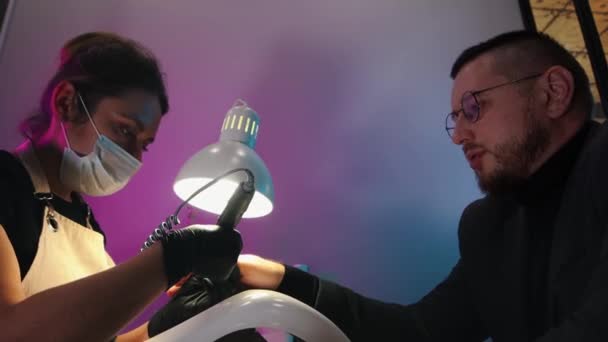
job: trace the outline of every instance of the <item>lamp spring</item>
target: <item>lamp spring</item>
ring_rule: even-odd
[[[152,246],[156,242],[162,239],[172,232],[173,227],[179,225],[180,221],[176,215],[170,215],[165,221],[161,222],[157,228],[155,228],[153,232],[149,236],[143,244],[140,250],[142,251]]]

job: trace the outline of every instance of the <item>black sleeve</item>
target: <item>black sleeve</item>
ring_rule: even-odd
[[[42,218],[42,209],[41,204],[36,202],[32,196],[34,189],[27,172],[17,158],[6,151],[0,151],[0,223],[3,227],[15,251],[19,263],[21,274],[21,279],[23,279],[34,259],[37,249],[40,234]]]
[[[595,268],[580,305],[573,313],[558,326],[549,330],[546,334],[537,340],[537,342],[558,342],[581,341],[593,342],[608,341],[608,326],[607,322],[608,316],[608,239],[605,238],[603,243],[602,256],[599,264]]]
[[[421,300],[413,305],[403,305],[387,303],[364,297],[345,287],[321,279],[286,265],[286,273],[278,291],[298,299],[313,307],[333,321],[352,341],[369,341],[378,340],[382,337],[389,337],[394,340],[413,341],[482,341],[487,335],[481,327],[477,313],[473,311],[462,268],[460,260],[447,278]]]
[[[604,123],[587,152],[585,164],[588,171],[587,176],[588,183],[584,184],[586,195],[591,199],[593,214],[586,214],[585,220],[596,219],[598,223],[593,227],[583,226],[588,229],[602,229],[603,235],[600,239],[599,260],[593,269],[591,277],[586,287],[579,305],[563,322],[556,327],[551,329],[536,342],[598,341],[608,341],[608,223],[608,127]]]
[[[14,219],[15,214],[14,201],[15,196],[18,195],[19,190],[17,187],[18,182],[15,181],[14,172],[15,168],[10,156],[6,151],[0,151],[0,224],[4,226],[4,229],[8,231]]]

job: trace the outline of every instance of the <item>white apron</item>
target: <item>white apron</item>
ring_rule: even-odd
[[[93,230],[88,217],[86,227],[56,212],[47,201],[43,215],[41,232],[36,255],[29,269],[22,282],[26,297],[53,287],[58,286],[105,270],[116,265],[105,250],[103,235]],[[50,194],[50,189],[45,175],[30,143],[27,143],[25,148],[17,152],[30,176],[38,198],[45,198],[40,194]],[[54,219],[56,224],[51,224]]]

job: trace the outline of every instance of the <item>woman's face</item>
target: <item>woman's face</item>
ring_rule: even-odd
[[[142,156],[154,140],[162,117],[160,105],[158,97],[147,92],[139,90],[132,90],[119,97],[107,97],[102,99],[93,110],[89,104],[85,103],[100,134],[104,135],[120,146],[141,162]],[[66,128],[71,146],[77,153],[85,155],[93,151],[98,135],[85,113],[81,113],[83,119],[72,123]],[[76,96],[75,101],[81,102],[80,98]]]

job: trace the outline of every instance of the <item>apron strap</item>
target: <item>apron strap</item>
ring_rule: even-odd
[[[35,152],[35,149],[30,139],[17,148],[16,152],[29,174],[34,186],[34,197],[39,200],[43,201],[50,208],[49,223],[55,228],[57,228],[53,224],[53,218],[54,210],[50,202],[53,196],[50,189],[46,175]],[[87,212],[85,220],[86,228],[93,229],[93,226],[91,222],[91,211],[89,206],[83,198],[78,193],[74,198],[87,208]]]
[[[34,186],[34,194],[39,193],[51,193],[49,185],[44,171],[42,168],[38,158],[35,153],[34,149],[30,141],[27,141],[19,147],[16,152],[29,174],[32,182]]]

